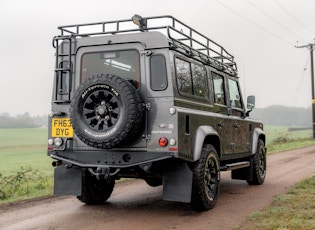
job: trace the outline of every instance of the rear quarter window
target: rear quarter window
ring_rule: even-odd
[[[167,74],[165,57],[162,55],[155,55],[150,58],[150,86],[152,90],[158,91],[165,90],[167,87]]]

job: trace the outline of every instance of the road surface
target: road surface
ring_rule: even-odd
[[[251,213],[262,209],[270,204],[275,196],[287,192],[291,186],[315,173],[315,146],[268,155],[267,160],[267,176],[264,184],[260,186],[249,186],[245,181],[231,180],[228,172],[222,173],[221,192],[215,208],[206,212],[198,212],[192,211],[189,205],[181,203],[162,201],[162,187],[149,187],[143,180],[131,180],[123,183],[117,184],[112,195],[106,204],[99,206],[89,206],[82,203],[73,197],[53,197],[21,202],[0,206],[0,229],[7,230],[12,229],[16,230],[35,229],[45,230],[64,229],[70,230],[87,229],[109,229],[113,230],[118,229],[130,230],[147,229],[153,230],[170,229],[195,229],[231,229],[242,224]]]

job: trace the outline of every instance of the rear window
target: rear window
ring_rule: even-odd
[[[89,77],[99,74],[110,74],[118,76],[128,80],[134,84],[138,88],[140,85],[140,71],[139,56],[139,52],[135,50],[127,50],[123,51],[113,51],[103,52],[87,53],[82,56],[81,65],[81,83],[85,82]]]

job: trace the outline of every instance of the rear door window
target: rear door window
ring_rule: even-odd
[[[100,52],[86,53],[82,56],[81,65],[81,82],[85,82],[89,77],[99,74],[110,74],[118,76],[123,78],[133,83],[138,89],[140,85],[140,75],[139,52],[135,50],[125,50],[123,51],[116,51]]]
[[[242,108],[242,102],[238,85],[238,82],[234,80],[230,79],[228,79],[229,95],[230,103],[232,107],[237,108]]]
[[[215,73],[212,73],[213,78],[214,92],[214,99],[216,104],[226,105],[225,91],[224,86],[224,80],[223,76],[219,75]]]

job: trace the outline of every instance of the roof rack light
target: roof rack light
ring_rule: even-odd
[[[143,18],[139,15],[135,14],[132,18],[133,23],[139,26],[140,29],[142,29],[146,28],[147,25],[146,21],[147,20]]]

